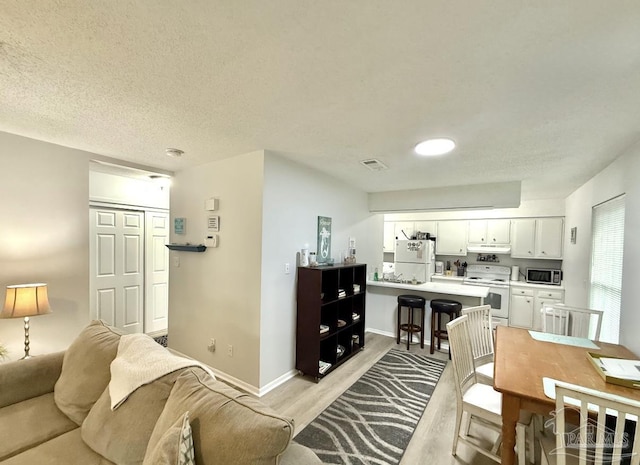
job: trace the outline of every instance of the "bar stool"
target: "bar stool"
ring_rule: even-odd
[[[446,299],[434,299],[430,301],[431,313],[431,331],[430,354],[434,354],[434,342],[437,337],[437,349],[440,350],[441,346],[441,340],[443,339],[448,341],[448,334],[446,329],[442,329],[441,321],[443,313],[449,316],[449,321],[451,321],[458,317],[462,308],[462,304],[457,301]],[[436,323],[436,314],[437,316],[437,326]],[[449,359],[451,356],[449,350]]]
[[[407,350],[409,350],[412,337],[414,333],[420,333],[420,347],[424,349],[424,334],[425,312],[426,299],[416,295],[399,295],[397,299],[398,304],[397,323],[397,344],[400,343],[401,330],[407,332]],[[408,308],[407,324],[401,324],[402,307]],[[420,309],[421,314],[419,324],[414,323],[414,309]]]

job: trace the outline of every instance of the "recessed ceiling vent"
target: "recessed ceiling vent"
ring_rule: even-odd
[[[378,171],[387,170],[388,168],[385,164],[380,161],[376,159],[366,159],[368,160],[364,160],[360,161],[361,164],[369,169],[373,171]]]

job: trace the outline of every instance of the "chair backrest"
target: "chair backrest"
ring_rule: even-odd
[[[494,343],[491,314],[491,305],[481,305],[483,306],[470,307],[462,309],[461,313],[468,316],[468,326],[470,339],[474,361],[477,366],[487,363],[492,362],[494,357]]]
[[[562,304],[548,304],[543,307],[543,331],[558,334],[563,334],[578,337],[583,337],[598,341],[600,337],[602,322],[603,311],[599,310],[569,306]],[[552,319],[558,328],[545,329],[545,323],[549,323]],[[553,329],[557,329],[565,332],[557,332]],[[556,315],[553,318],[548,315]],[[548,313],[544,313],[546,308]]]
[[[542,314],[542,328],[543,332],[561,335],[569,335],[568,331],[569,327],[568,323],[569,319],[569,314],[567,309],[554,305],[544,304],[541,310]]]
[[[471,386],[477,383],[473,354],[469,334],[469,320],[467,315],[463,315],[446,324],[452,362],[454,370],[454,375],[456,383],[456,392],[458,396],[460,402],[464,394]]]
[[[637,422],[640,417],[640,402],[630,399],[574,385],[558,382],[555,389],[556,395],[555,428],[556,448],[552,453],[557,454],[557,465],[566,465],[568,455],[578,457],[580,465],[592,464],[597,465],[608,464],[619,465],[622,459],[630,459],[631,465],[640,465],[640,427]],[[570,425],[566,417],[579,412],[579,426]],[[628,437],[634,429],[634,438]],[[625,430],[630,424],[635,424],[632,428]]]

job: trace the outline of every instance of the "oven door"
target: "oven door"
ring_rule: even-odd
[[[510,297],[509,286],[489,286],[485,283],[477,283],[465,281],[463,285],[480,286],[489,287],[489,293],[484,299],[484,304],[491,306],[492,319],[501,319],[508,320],[509,316],[509,303]]]
[[[484,302],[492,307],[492,318],[500,318],[509,320],[509,305],[510,295],[508,287],[496,287],[490,286],[488,294],[484,301]]]

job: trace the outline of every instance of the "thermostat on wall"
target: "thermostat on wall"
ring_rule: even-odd
[[[209,216],[208,219],[208,229],[214,231],[219,231],[220,223],[220,217],[216,215],[217,216]]]
[[[218,235],[216,234],[212,234],[214,235],[210,235],[206,236],[205,241],[205,246],[208,247],[217,247],[218,245]]]
[[[218,209],[218,199],[216,198],[210,198],[205,201],[205,210],[212,211],[214,211]]]

